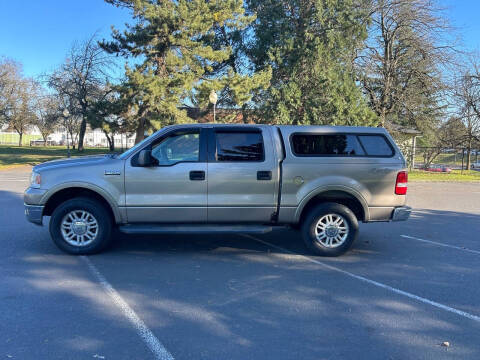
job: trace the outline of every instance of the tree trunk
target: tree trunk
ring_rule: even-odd
[[[84,143],[84,138],[86,131],[87,120],[85,116],[83,116],[80,128],[78,142],[78,151],[82,152],[84,150],[83,141]]]
[[[243,123],[248,124],[248,118],[247,107],[245,103],[242,107],[242,119]]]
[[[46,135],[42,134],[42,137],[44,141],[44,147],[48,146],[47,145],[47,142],[48,134]]]
[[[379,127],[385,128],[386,111],[386,110],[382,105],[382,109],[380,113],[380,125]]]
[[[135,144],[139,143],[140,142],[144,139],[145,125],[145,119],[143,118],[141,118],[138,124],[136,131]]]
[[[19,132],[18,135],[19,133],[19,142],[18,146],[21,147],[22,145],[22,141],[23,133]]]
[[[104,131],[104,133],[106,137],[109,147],[109,151],[113,152],[115,148],[114,141],[114,134],[111,135],[111,138],[107,131]]]
[[[470,169],[471,157],[472,139],[472,138],[470,135],[469,138],[467,148],[467,155],[466,170],[468,170]]]

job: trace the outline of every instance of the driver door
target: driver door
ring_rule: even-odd
[[[127,215],[129,223],[202,223],[207,221],[207,180],[206,133],[198,128],[174,130],[160,137],[149,145],[154,162],[153,166],[145,167],[137,166],[138,153],[125,164],[125,182]]]

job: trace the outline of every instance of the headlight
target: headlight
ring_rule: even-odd
[[[30,179],[30,187],[35,188],[40,188],[41,182],[41,176],[40,174],[36,172],[32,172]]]

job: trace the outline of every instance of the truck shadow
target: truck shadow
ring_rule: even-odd
[[[180,234],[170,235],[127,235],[116,231],[110,252],[135,251],[166,252],[173,251],[194,252],[199,251],[203,252],[218,249],[230,249],[278,253],[294,252],[303,255],[312,255],[304,245],[300,232],[292,229],[279,229],[267,234],[250,236],[226,234],[204,235],[184,235]],[[477,233],[480,228],[480,215],[468,213],[427,209],[418,209],[412,215],[408,222],[360,224],[359,237],[351,249],[352,253],[382,252],[384,248],[381,243],[382,239],[397,241],[400,235],[415,236],[446,243],[454,242],[458,246],[463,246],[480,250],[480,243],[477,239]],[[263,240],[275,246],[273,247],[252,239]]]

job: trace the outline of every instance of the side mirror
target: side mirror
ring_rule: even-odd
[[[138,157],[138,165],[142,167],[147,167],[152,166],[154,162],[152,157],[151,154],[151,150],[141,150]]]

